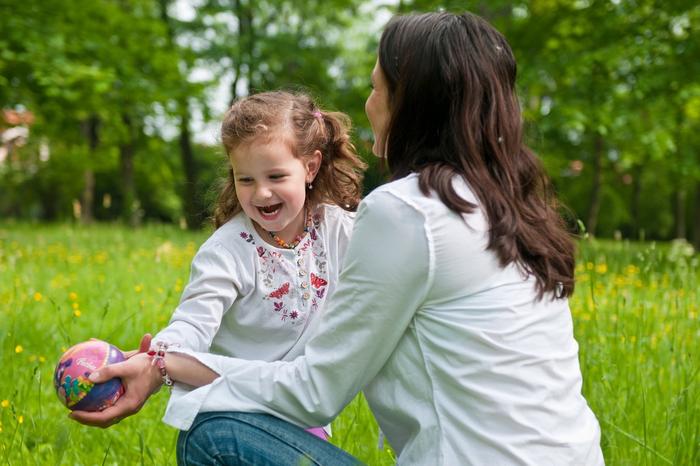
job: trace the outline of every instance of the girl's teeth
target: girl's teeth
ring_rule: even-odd
[[[274,214],[279,210],[280,206],[279,205],[275,205],[273,206],[261,207],[260,210],[263,214],[270,215]]]

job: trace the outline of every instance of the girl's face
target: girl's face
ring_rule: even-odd
[[[365,110],[373,132],[374,137],[373,152],[376,156],[383,157],[385,154],[386,136],[389,119],[389,98],[387,85],[385,77],[378,60],[377,61],[371,75],[372,85],[372,90],[365,104]]]
[[[290,242],[304,230],[304,207],[306,196],[306,184],[313,181],[321,162],[321,153],[316,151],[308,157],[296,158],[283,138],[276,135],[269,140],[260,138],[240,145],[228,155],[233,170],[235,190],[242,209],[255,224],[265,230],[276,234],[285,241]],[[267,240],[267,235],[261,235]]]

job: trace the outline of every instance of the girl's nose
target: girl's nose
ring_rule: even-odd
[[[258,186],[256,190],[256,197],[259,199],[266,199],[270,198],[272,194],[270,189],[267,186],[263,185],[258,185]]]

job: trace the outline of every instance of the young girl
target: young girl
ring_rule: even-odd
[[[152,339],[157,347],[178,346],[181,351],[204,352],[262,361],[291,360],[304,353],[304,347],[315,327],[327,296],[333,291],[351,231],[355,208],[360,201],[363,163],[353,149],[348,136],[349,123],[345,114],[322,111],[307,95],[282,92],[268,92],[237,100],[225,115],[221,131],[223,143],[231,165],[228,178],[215,207],[216,231],[200,248],[192,263],[190,280],[168,326]],[[188,419],[197,415],[203,403],[216,403],[207,399],[207,390],[176,384],[173,388],[165,418]],[[326,437],[322,429],[313,429],[317,436]]]

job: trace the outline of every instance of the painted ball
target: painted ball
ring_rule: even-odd
[[[120,362],[125,360],[124,354],[116,347],[104,341],[98,340],[91,340],[77,344],[66,351],[61,357],[56,367],[54,375],[54,385],[58,396],[62,403],[71,410],[92,411],[101,411],[113,405],[124,392],[124,388],[119,378],[114,378],[103,383],[93,383],[88,378],[91,373],[99,370],[107,365]]]

